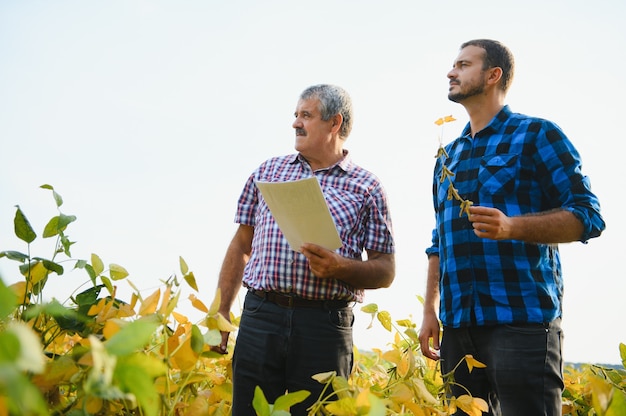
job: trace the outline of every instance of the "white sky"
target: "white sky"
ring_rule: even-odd
[[[79,218],[68,230],[75,258],[87,258],[94,251],[107,263],[118,263],[130,271],[130,279],[147,296],[177,270],[180,255],[194,272],[205,304],[212,300],[223,255],[236,227],[233,221],[236,201],[248,174],[267,157],[293,152],[294,136],[291,124],[298,95],[307,86],[321,82],[341,85],[351,93],[355,108],[355,127],[346,145],[356,162],[378,174],[388,191],[397,242],[397,277],[391,288],[367,292],[365,304],[375,302],[395,320],[409,318],[421,324],[421,306],[415,297],[425,290],[426,249],[434,220],[430,196],[431,177],[439,132],[433,121],[450,113],[459,120],[445,126],[444,141],[451,141],[468,121],[463,107],[447,101],[447,73],[462,41],[482,37],[499,39],[511,48],[517,60],[516,77],[507,101],[515,111],[548,118],[560,125],[583,155],[583,169],[600,199],[608,229],[589,244],[572,243],[561,247],[566,289],[564,313],[565,361],[620,363],[618,344],[626,341],[625,314],[626,282],[621,261],[622,237],[626,232],[622,216],[624,166],[623,104],[626,88],[623,72],[626,62],[626,4],[622,0],[505,2],[501,1],[272,1],[32,1],[2,0],[0,8],[0,250],[27,250],[13,234],[14,206],[19,204],[39,234],[56,211],[50,193],[38,186],[52,184],[64,198],[63,212]],[[355,343],[359,348],[384,347],[393,337],[378,326],[366,331],[370,316],[356,310]],[[45,292],[62,300],[89,278],[82,272],[52,277]],[[0,270],[7,282],[18,280],[16,263],[0,260]],[[32,253],[51,258],[51,242],[38,238]],[[130,285],[120,282],[120,298],[129,300]],[[195,316],[184,299],[179,310]]]

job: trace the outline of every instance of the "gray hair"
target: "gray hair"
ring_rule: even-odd
[[[341,138],[346,139],[349,135],[352,129],[353,117],[352,101],[348,93],[342,88],[338,86],[326,84],[318,84],[307,88],[300,95],[300,100],[306,100],[314,98],[319,99],[320,105],[320,111],[322,120],[326,121],[338,114],[342,114],[343,120],[339,134]]]

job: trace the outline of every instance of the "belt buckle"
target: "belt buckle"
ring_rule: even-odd
[[[288,306],[289,308],[293,308],[294,306],[294,299],[295,297],[291,295],[288,295]]]

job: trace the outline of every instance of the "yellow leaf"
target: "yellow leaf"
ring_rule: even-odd
[[[191,337],[188,337],[180,346],[179,348],[173,356],[171,360],[175,363],[176,367],[183,371],[188,371],[192,369],[195,365],[198,359],[198,355],[192,350],[191,345]]]
[[[457,398],[453,398],[452,400],[456,405],[459,408],[466,412],[470,416],[482,416],[483,412],[488,412],[489,408],[485,400],[467,395],[462,395]]]
[[[120,280],[126,278],[129,274],[126,270],[126,269],[119,265],[113,263],[109,265],[111,279],[115,281]]]
[[[444,117],[444,122],[452,122],[457,120],[451,115],[447,116]]]
[[[132,293],[131,298],[131,300],[130,305],[132,309],[134,309],[139,299],[137,293]]]
[[[409,410],[413,413],[414,416],[428,416],[419,404],[408,402],[408,403],[404,403],[405,408]]]
[[[416,326],[414,322],[409,319],[404,319],[402,320],[397,320],[396,323],[400,326],[402,327],[413,328]]]
[[[35,285],[45,278],[49,272],[45,267],[42,262],[36,262],[30,269],[30,276],[27,271],[25,275],[29,280],[31,285]]]
[[[30,296],[27,296],[26,289],[27,286],[25,281],[19,281],[9,286],[9,287],[13,292],[16,296],[19,304],[29,304],[30,298]]]
[[[174,310],[178,304],[178,301],[181,293],[179,290],[173,298],[168,301],[167,309],[163,312],[164,316],[168,317]]]
[[[236,327],[231,324],[223,315],[219,314],[217,316],[217,326],[220,331],[225,332],[232,332],[236,330]]]
[[[213,315],[217,313],[218,312],[221,301],[221,292],[219,288],[216,291],[216,293],[208,312],[209,315]]]
[[[390,392],[392,401],[395,403],[404,404],[412,401],[414,395],[412,390],[404,383],[394,385]]]
[[[401,354],[399,350],[395,349],[391,350],[390,350],[383,353],[382,358],[387,361],[397,366],[400,365],[401,359]]]
[[[180,269],[182,274],[185,275],[188,273],[188,267],[185,261],[182,257],[183,256],[179,256],[179,261]]]
[[[319,373],[312,376],[312,378],[322,384],[325,384],[329,382],[332,378],[336,376],[336,371],[328,371],[330,372]]]
[[[338,416],[353,416],[358,414],[355,404],[355,398],[344,398],[333,402],[325,406],[326,411],[330,413],[327,414]]]
[[[183,324],[187,322],[188,322],[188,318],[185,316],[181,314],[174,311],[172,311],[172,314],[174,318],[179,324]]]
[[[377,316],[379,321],[383,326],[386,329],[390,332],[391,332],[391,317],[388,311],[380,311]]]
[[[159,309],[159,313],[162,315],[166,315],[167,307],[168,307],[171,293],[171,286],[166,286],[166,287],[162,297],[161,306]]]
[[[414,356],[412,350],[409,349],[402,354],[400,363],[398,366],[398,372],[401,377],[406,377],[411,374],[414,368]]]
[[[106,299],[105,298],[101,298],[97,303],[92,305],[87,313],[88,316],[93,316],[97,315],[103,310],[106,303]]]
[[[435,123],[435,124],[440,126],[444,124],[444,119],[442,118],[437,119],[434,123]]]
[[[609,406],[613,392],[613,386],[605,380],[598,377],[593,377],[588,381],[591,387],[592,393],[592,401],[593,407],[597,413],[597,414],[601,415],[605,413]]]
[[[98,276],[104,271],[104,265],[102,261],[99,256],[93,253],[91,255],[91,264],[95,274]]]
[[[139,312],[139,316],[145,316],[153,313],[156,311],[158,303],[160,296],[160,289],[157,289],[156,291],[141,302],[141,306]]]
[[[83,407],[85,411],[89,414],[97,414],[103,406],[103,400],[100,398],[92,396],[89,396],[85,401],[84,407]]]
[[[105,338],[105,339],[109,339],[118,332],[121,328],[121,321],[119,320],[114,319],[110,319],[105,322],[105,323],[102,331]]]
[[[191,301],[193,307],[203,312],[208,313],[209,309],[205,306],[203,302],[197,298],[194,294],[190,294],[188,299]]]
[[[468,367],[469,372],[471,373],[474,367],[477,368],[484,368],[487,366],[486,365],[475,359],[471,354],[467,354],[465,357],[466,363]]]

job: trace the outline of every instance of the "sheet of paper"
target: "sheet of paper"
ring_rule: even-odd
[[[316,244],[333,251],[343,245],[325,200],[319,183],[316,176],[304,179],[287,182],[265,182],[257,181],[256,184],[283,234],[287,240],[292,250],[299,252],[302,244],[306,242]]]

